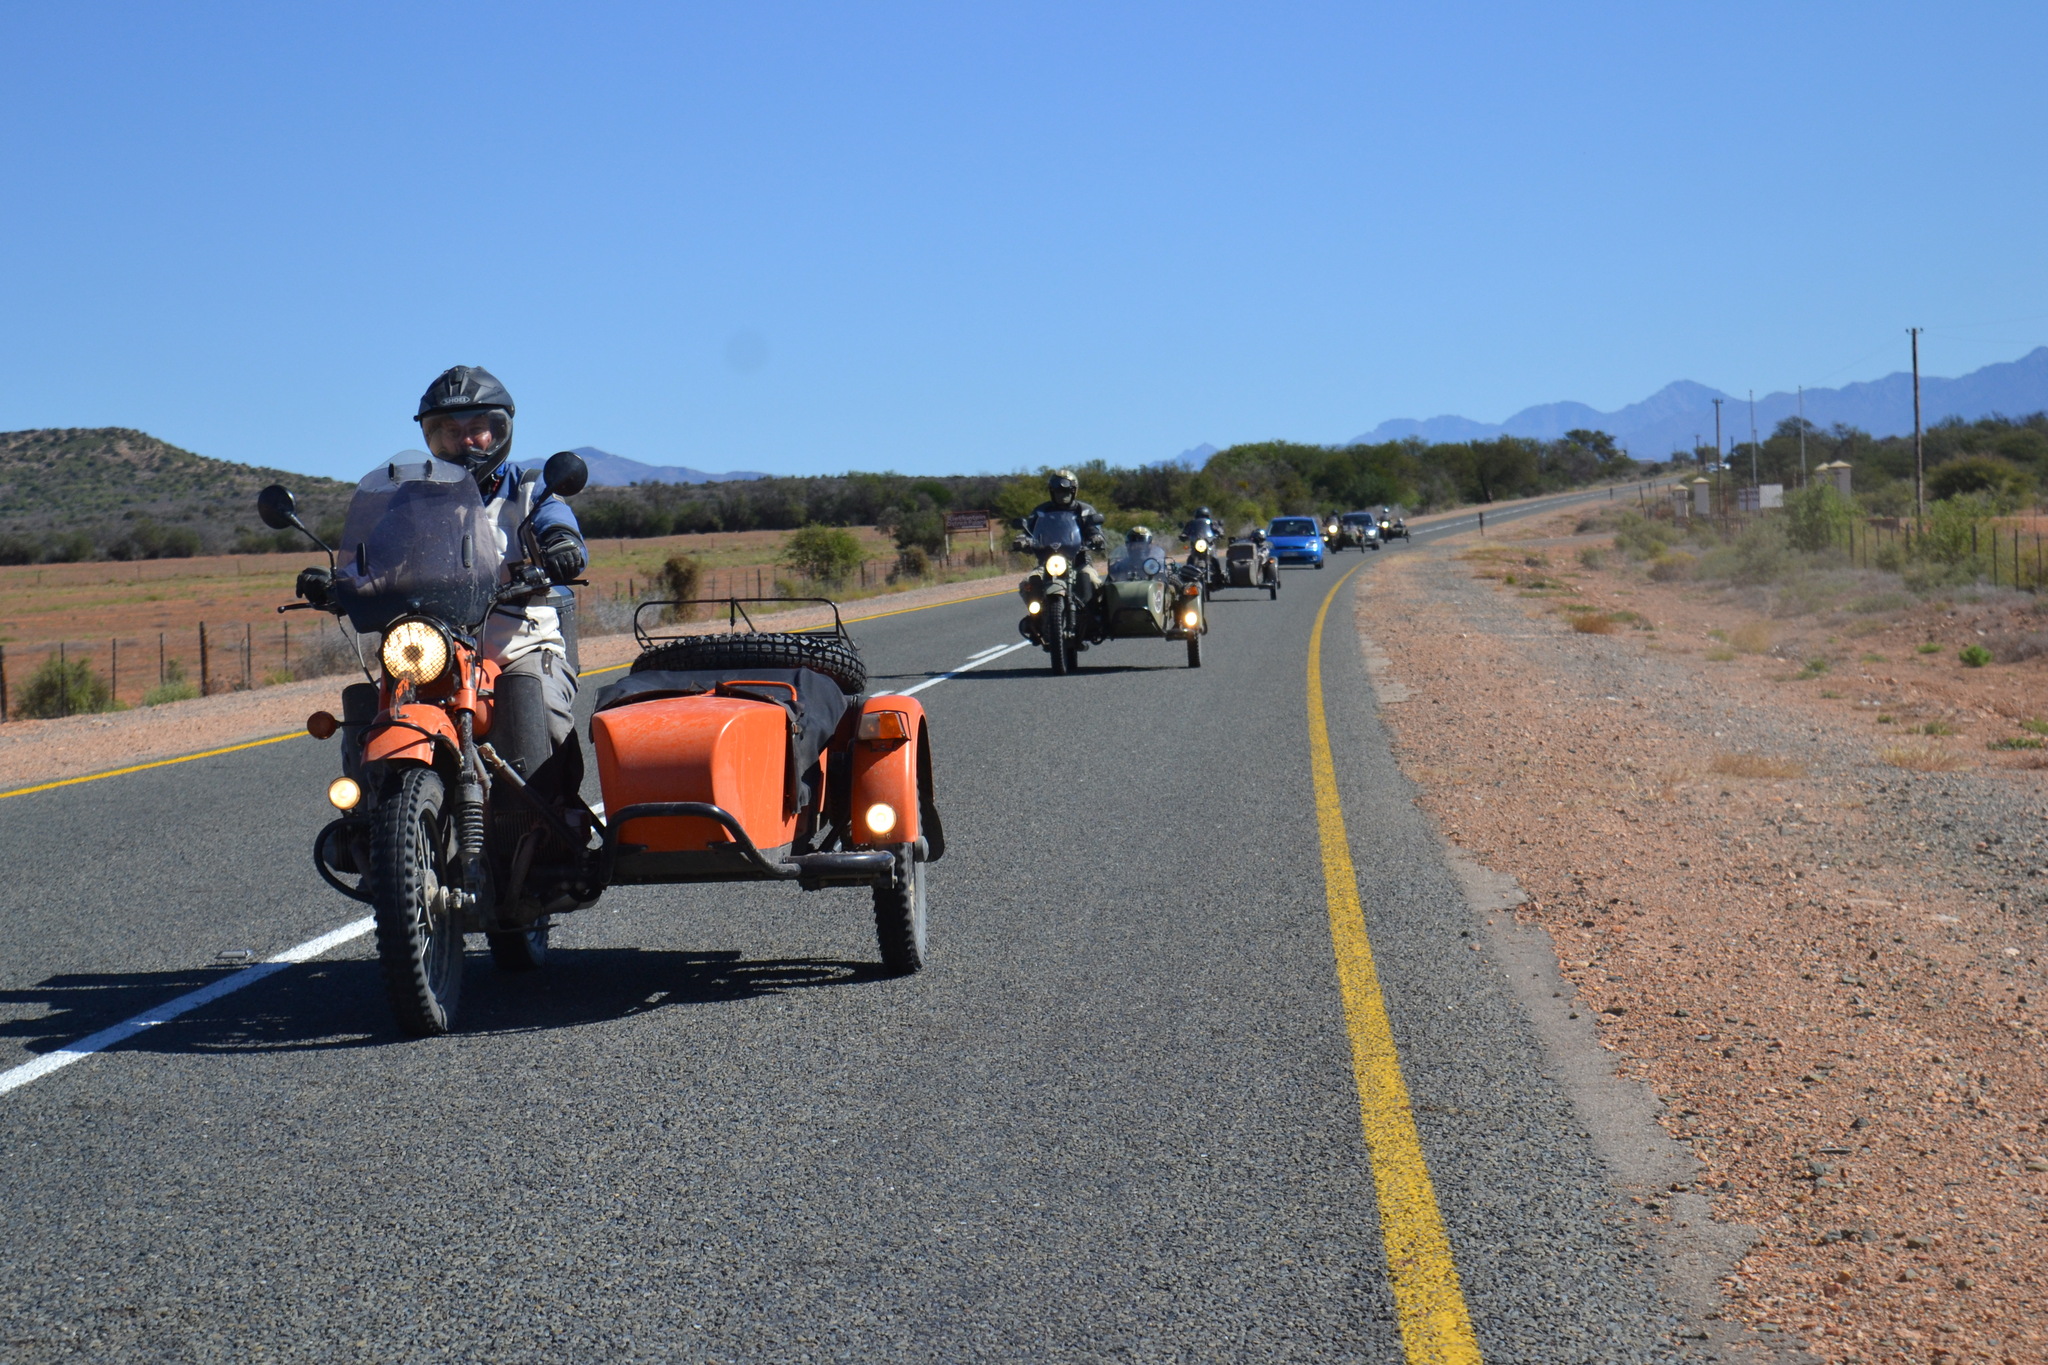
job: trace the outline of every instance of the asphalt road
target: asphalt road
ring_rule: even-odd
[[[1310,622],[1353,551],[1324,571],[1288,571],[1278,602],[1243,592],[1218,598],[1200,671],[1177,643],[1118,641],[1083,653],[1080,675],[1054,679],[1029,649],[925,690],[951,852],[931,870],[933,965],[913,979],[878,976],[866,891],[756,886],[621,889],[558,927],[552,963],[537,977],[500,977],[473,951],[460,1034],[412,1043],[393,1031],[365,938],[0,1096],[0,1360],[1401,1360],[1323,888],[1302,681]],[[1397,546],[1367,559],[1328,617],[1324,682],[1346,820],[1386,1000],[1466,1302],[1488,1361],[1655,1359],[1673,1325],[1585,1136],[1500,976],[1461,937],[1473,920],[1387,748],[1350,628],[1350,601]],[[311,739],[0,801],[0,1071],[224,975],[220,953],[279,953],[362,913],[317,881],[306,859],[336,755]],[[1016,638],[1014,596],[858,624],[877,689],[909,686]]]

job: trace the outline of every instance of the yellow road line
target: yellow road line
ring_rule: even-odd
[[[1347,572],[1328,592],[1315,618],[1307,661],[1307,701],[1315,794],[1330,927],[1351,1043],[1362,1118],[1375,1183],[1384,1248],[1406,1359],[1412,1365],[1475,1365],[1482,1360],[1420,1142],[1367,933],[1339,795],[1323,699],[1321,643],[1326,616],[1339,591],[1362,564]]]
[[[0,799],[50,790],[226,754],[283,741],[304,737],[304,730],[215,749],[122,768],[106,772],[61,780],[0,793]]]
[[[848,624],[870,621],[887,617],[1010,595],[1016,591],[1014,584],[1000,591],[940,602],[876,613],[863,616],[841,618]],[[629,668],[631,664],[627,663],[582,671],[578,677],[589,677]]]

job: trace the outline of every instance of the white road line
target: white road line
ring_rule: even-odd
[[[0,1094],[16,1089],[104,1049],[260,981],[292,965],[306,962],[372,931],[375,919],[367,916],[303,943],[261,963],[241,970],[28,1062],[0,1073]]]
[[[954,670],[937,676],[894,694],[904,696],[912,695],[1014,652],[1031,646],[1031,641],[1020,641],[1014,644],[978,655]]]
[[[971,663],[1004,651],[1012,646],[996,645],[968,657]]]

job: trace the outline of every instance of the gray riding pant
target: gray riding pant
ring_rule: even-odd
[[[503,674],[531,676],[540,679],[547,708],[550,747],[559,748],[575,729],[574,706],[578,681],[565,659],[546,649],[535,649],[504,668]]]

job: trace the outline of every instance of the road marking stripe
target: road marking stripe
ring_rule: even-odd
[[[1326,594],[1313,626],[1307,661],[1307,699],[1313,775],[1330,927],[1350,1037],[1363,1126],[1375,1183],[1383,1243],[1406,1359],[1412,1365],[1477,1365],[1482,1360],[1433,1188],[1402,1072],[1367,932],[1338,789],[1324,705],[1320,644],[1329,607],[1358,566],[1347,572]]]
[[[1019,641],[1018,643],[976,656],[952,671],[930,678],[923,682],[891,695],[910,696],[1019,650],[1030,646],[1030,641]]]
[[[1015,588],[1006,588],[998,592],[982,594],[970,597],[854,617],[842,618],[847,624],[857,623],[969,602],[981,601],[1007,595]],[[631,667],[631,663],[626,663],[579,672],[579,678],[595,676]]]
[[[120,1023],[63,1046],[36,1059],[0,1073],[0,1095],[9,1092],[89,1056],[253,984],[287,968],[310,960],[372,931],[375,919],[365,917],[323,934],[260,963],[217,980],[197,990],[175,998]]]
[[[50,790],[226,754],[283,741],[305,737],[305,731],[296,731],[291,733],[274,736],[206,751],[141,764],[90,775],[59,780],[0,793],[0,799]]]

